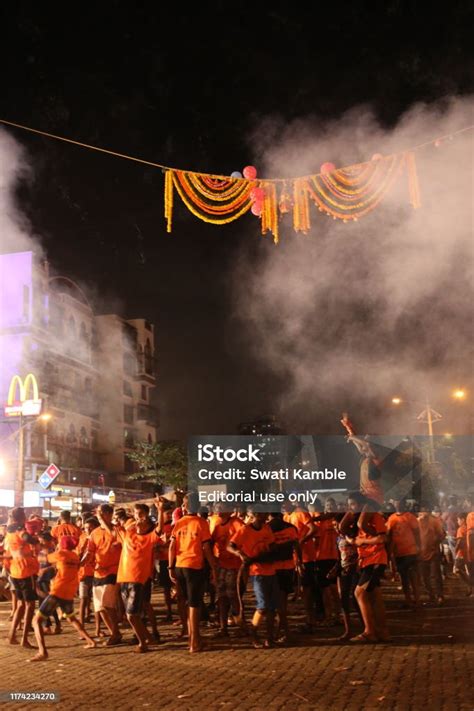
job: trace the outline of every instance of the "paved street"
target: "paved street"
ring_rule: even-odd
[[[184,643],[172,639],[177,629],[169,625],[161,625],[164,643],[145,656],[134,654],[130,646],[86,651],[68,627],[61,636],[47,637],[51,655],[47,663],[25,664],[32,652],[6,644],[8,605],[0,602],[0,686],[1,690],[58,691],[61,696],[61,705],[13,703],[1,704],[2,708],[28,709],[33,707],[70,709],[159,708],[187,710],[239,708],[243,710],[280,709],[292,708],[341,711],[345,709],[378,709],[404,711],[416,710],[471,711],[474,707],[474,600],[466,598],[460,584],[449,580],[448,590],[449,598],[444,608],[425,608],[417,613],[400,609],[400,593],[392,583],[385,586],[393,637],[392,644],[355,647],[331,641],[340,630],[322,630],[312,637],[299,636],[294,647],[254,651],[245,640],[233,639],[230,646],[209,638],[208,650],[199,655],[189,655]],[[297,604],[291,622],[296,626],[301,617],[301,608]],[[162,618],[161,595],[154,598]],[[128,639],[132,636],[127,629],[124,636]],[[205,634],[211,636],[214,630],[206,630]]]

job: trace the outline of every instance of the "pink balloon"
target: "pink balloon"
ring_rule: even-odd
[[[250,180],[254,180],[257,176],[257,170],[254,165],[249,165],[244,168],[242,172],[245,179]]]
[[[265,193],[264,189],[259,187],[255,187],[250,191],[250,195],[252,199],[256,202],[258,201],[263,202],[263,201],[265,197]]]
[[[326,162],[321,165],[320,172],[323,174],[327,174],[332,172],[336,170],[336,166],[332,163],[330,162]]]
[[[256,202],[252,205],[251,210],[252,214],[256,216],[260,217],[262,212],[263,206],[261,202]]]

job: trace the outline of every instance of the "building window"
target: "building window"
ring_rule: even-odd
[[[127,381],[123,381],[123,394],[127,396],[132,397],[133,394],[131,384]]]
[[[124,431],[124,446],[127,448],[133,448],[135,444],[133,431],[126,429]]]
[[[124,472],[130,474],[134,472],[134,462],[130,460],[127,456],[124,456]]]
[[[151,375],[153,374],[153,367],[152,350],[151,345],[149,339],[147,339],[146,344],[144,349],[145,363],[145,373]]]
[[[92,392],[92,382],[91,378],[87,377],[86,377],[84,381],[84,392],[88,394],[91,394]]]
[[[141,388],[141,399],[145,401],[147,401],[147,387],[144,385],[142,385]]]
[[[92,449],[96,450],[98,446],[98,431],[93,429],[92,428],[90,432],[91,436],[91,445]]]
[[[125,424],[133,424],[134,420],[134,411],[133,407],[128,405],[124,405],[124,416],[123,416]]]
[[[76,444],[77,442],[77,437],[75,428],[74,424],[70,423],[68,432],[66,436],[66,443],[70,445]]]
[[[151,433],[148,433],[147,440],[149,445],[153,444],[153,439]]]
[[[125,373],[130,376],[134,376],[136,373],[136,360],[133,354],[127,352],[123,354],[123,369]]]
[[[89,445],[89,440],[87,436],[87,432],[85,427],[81,427],[80,430],[79,441],[80,445],[84,447],[88,447]]]

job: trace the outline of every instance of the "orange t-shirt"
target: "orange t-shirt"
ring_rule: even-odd
[[[420,560],[426,561],[430,560],[435,554],[439,552],[440,542],[445,538],[445,533],[441,521],[430,514],[431,515],[425,516],[421,515],[418,519],[420,534]]]
[[[89,560],[85,564],[80,566],[79,571],[79,581],[83,580],[87,577],[92,577],[94,574],[94,563]],[[81,560],[87,549],[89,539],[86,533],[82,532],[80,536],[78,545],[76,549],[78,555],[80,560]]]
[[[232,536],[231,540],[243,554],[250,558],[255,557],[269,550],[271,544],[275,542],[275,537],[270,527],[266,524],[259,529],[254,528],[252,524],[241,526]],[[275,575],[275,562],[269,562],[257,563],[259,562],[250,564],[249,575]]]
[[[365,545],[358,545],[358,552],[360,569],[370,565],[381,564],[387,564],[388,558],[385,543],[380,543]],[[370,522],[375,531],[374,535],[385,534],[387,529],[383,516],[376,512],[372,514]],[[360,528],[357,535],[362,538],[372,537],[372,534],[367,534]]]
[[[117,583],[140,583],[144,584],[152,575],[154,554],[154,547],[159,540],[159,536],[155,530],[145,534],[138,534],[135,527],[130,527],[118,533],[122,543],[122,547],[117,576]]]
[[[334,527],[332,518],[327,519],[323,519],[317,522],[319,536],[318,537],[317,560],[337,560],[339,556],[338,555],[337,538],[339,534]]]
[[[118,570],[122,546],[120,540],[118,527],[114,527],[111,531],[101,526],[92,531],[89,541],[87,549],[95,558],[94,573],[94,578],[104,578],[110,575],[116,575]]]
[[[219,521],[214,527],[212,534],[212,540],[214,544],[213,550],[214,554],[218,561],[220,567],[227,569],[240,569],[241,561],[238,556],[231,553],[227,550],[227,546],[236,532],[244,525],[241,519],[234,517],[229,518],[225,524],[219,516]]]
[[[405,512],[401,514],[394,513],[388,518],[387,525],[387,530],[390,534],[393,553],[396,558],[411,555],[417,555],[418,549],[415,536],[415,532],[419,531],[419,524],[417,519],[411,512]]]
[[[155,559],[168,561],[169,547],[170,540],[172,532],[174,526],[171,521],[163,524],[161,536],[158,541],[158,545],[155,544]]]
[[[55,596],[64,600],[73,600],[77,591],[79,579],[79,557],[76,552],[68,550],[59,550],[47,556],[48,562],[53,563],[57,571],[50,585],[50,594]]]
[[[293,511],[290,517],[289,523],[296,527],[298,534],[298,538],[301,542],[304,537],[308,532],[308,524],[314,523],[310,514],[305,511]],[[302,558],[303,563],[316,561],[316,545],[313,537],[301,544]]]
[[[275,538],[275,543],[279,545],[287,543],[291,543],[298,540],[298,533],[296,527],[291,524],[279,530],[272,530]],[[283,560],[276,560],[274,564],[275,566],[275,570],[295,570],[295,560],[293,554],[291,557]]]
[[[467,558],[468,562],[474,562],[474,512],[469,512],[467,515],[466,522],[467,534],[466,532],[467,552]]]
[[[5,548],[5,552],[10,558],[10,574],[12,578],[19,579],[25,579],[37,574],[39,570],[39,564],[36,552],[35,547],[22,539],[23,531],[7,533],[4,543]]]
[[[81,530],[73,524],[67,523],[60,523],[53,527],[51,531],[51,535],[58,541],[63,536],[71,536],[79,540],[81,534]]]
[[[459,547],[456,553],[456,558],[463,559],[466,557],[466,549],[467,525],[463,524],[458,527],[456,535],[456,541],[458,542],[460,541]]]
[[[179,519],[175,524],[172,533],[172,537],[176,542],[176,566],[185,568],[202,569],[204,566],[204,561],[203,544],[211,540],[208,521],[196,515],[188,514]]]

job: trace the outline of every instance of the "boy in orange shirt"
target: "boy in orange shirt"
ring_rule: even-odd
[[[117,605],[118,597],[117,574],[121,551],[121,543],[118,535],[120,528],[112,524],[113,508],[110,504],[103,504],[98,507],[97,514],[100,526],[92,531],[88,542],[86,555],[80,562],[84,565],[94,563],[93,594],[94,613],[100,613],[111,635],[105,644],[109,647],[121,643],[121,636],[118,626]]]
[[[381,514],[373,510],[376,504],[359,492],[352,492],[348,498],[348,507],[353,517],[345,517],[341,524],[341,533],[347,534],[356,518],[357,513],[361,512],[357,521],[358,535],[353,539],[349,539],[357,546],[358,552],[360,574],[355,591],[355,596],[360,609],[364,625],[364,631],[349,641],[360,643],[373,643],[377,641],[389,641],[389,635],[387,627],[385,611],[380,585],[388,560],[385,544],[386,534],[385,520]]]
[[[232,512],[223,510],[223,505],[217,505],[218,516],[211,524],[211,534],[213,545],[213,552],[217,562],[217,597],[220,627],[219,636],[228,637],[228,620],[230,612],[236,613],[238,609],[237,580],[240,566],[238,558],[227,550],[229,544],[232,537],[244,524],[239,518],[232,516]]]
[[[179,587],[179,593],[186,602],[188,609],[187,614],[189,637],[190,653],[202,652],[203,647],[199,632],[200,612],[203,601],[205,578],[204,560],[208,561],[211,571],[212,583],[216,583],[216,566],[211,547],[211,537],[207,521],[197,515],[200,505],[197,494],[191,493],[184,497],[182,507],[184,515],[176,521],[172,534],[169,551],[169,572],[172,582]]]
[[[95,642],[87,633],[74,615],[74,598],[78,584],[78,575],[80,562],[79,557],[74,550],[77,544],[76,538],[71,536],[64,536],[59,539],[59,547],[56,552],[48,554],[48,561],[56,566],[57,572],[51,583],[50,592],[41,605],[33,620],[33,626],[38,647],[38,652],[30,661],[45,661],[48,657],[45,642],[43,627],[43,620],[49,617],[59,606],[63,614],[86,642],[85,648],[95,648]]]
[[[295,526],[284,520],[284,515],[280,512],[269,513],[268,524],[275,537],[275,542],[278,547],[278,557],[275,561],[275,569],[279,592],[278,614],[279,618],[279,642],[288,642],[290,638],[288,619],[288,595],[293,592],[295,567],[300,570],[302,566],[301,551],[298,539],[298,532]]]
[[[396,512],[387,519],[387,538],[389,549],[395,560],[396,567],[400,575],[404,594],[407,605],[416,609],[419,603],[419,578],[417,561],[420,550],[420,534],[418,520],[413,514],[407,511],[405,500],[394,501]]]
[[[51,529],[51,534],[56,540],[57,543],[62,536],[71,536],[79,540],[81,534],[81,530],[75,525],[71,521],[71,513],[68,511],[61,511],[59,519],[58,524]]]
[[[121,529],[118,534],[122,547],[116,582],[120,584],[120,591],[127,618],[138,640],[137,652],[143,653],[148,651],[147,643],[148,635],[142,616],[145,610],[150,618],[148,594],[154,562],[154,548],[161,538],[149,517],[149,507],[144,504],[136,504],[134,508],[134,524],[128,525],[126,529]],[[150,620],[153,626],[154,619]],[[152,609],[151,614],[155,617]]]
[[[470,578],[468,574],[466,566],[467,558],[467,523],[466,525],[467,515],[464,513],[459,513],[457,517],[457,522],[458,526],[456,534],[455,556],[454,563],[454,573],[460,577],[465,582],[468,587],[467,597],[472,594],[472,588]]]
[[[429,597],[430,602],[433,603],[437,601],[440,606],[444,601],[443,588],[443,583],[441,571],[441,560],[440,545],[445,538],[445,532],[440,519],[431,514],[429,507],[423,506],[418,516],[418,520],[420,533],[420,549],[418,565],[424,585]],[[435,590],[433,590],[433,580]]]
[[[316,551],[316,580],[323,597],[324,617],[326,626],[337,624],[340,606],[336,583],[336,577],[330,574],[336,565],[338,558],[337,540],[338,534],[334,524],[337,507],[335,500],[330,496],[325,502],[324,513],[320,514],[316,522],[317,528],[318,545]]]
[[[279,605],[279,591],[275,571],[275,562],[259,562],[259,556],[269,552],[275,548],[275,536],[270,527],[265,523],[267,514],[249,508],[247,512],[248,522],[233,535],[228,546],[228,551],[239,557],[244,564],[249,566],[249,576],[252,581],[256,600],[256,609],[252,621],[252,635],[254,647],[257,648],[274,646],[274,626],[275,614]],[[263,645],[259,643],[257,632],[265,614],[266,618],[266,639]]]
[[[92,598],[92,592],[94,572],[94,563],[89,561],[80,566],[79,573],[79,622],[84,625],[90,613],[90,606]],[[83,529],[79,539],[77,550],[80,560],[85,556],[92,531],[99,527],[98,519],[90,518],[85,521]],[[95,613],[96,633],[97,637],[103,636],[100,631],[100,613]]]
[[[23,508],[17,508],[10,510],[7,531],[4,544],[6,554],[10,559],[10,578],[17,601],[8,639],[10,644],[18,644],[16,637],[16,631],[23,616],[23,628],[21,645],[26,648],[32,647],[28,640],[28,634],[31,629],[31,623],[34,613],[35,602],[37,598],[35,577],[39,571],[39,564],[36,552],[35,539],[28,534],[25,528],[25,513]]]
[[[317,531],[317,527],[310,513],[299,506],[294,509],[289,518],[288,522],[297,528],[298,538],[302,554],[302,564],[301,583],[303,591],[303,600],[306,612],[306,624],[302,631],[313,632],[316,624],[315,611],[315,604],[317,597],[316,572],[316,547],[314,537]]]

